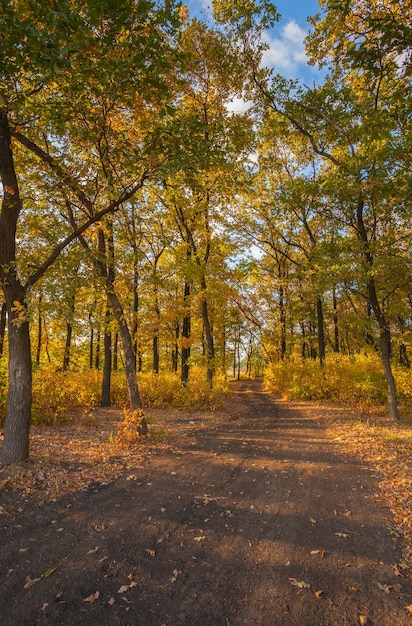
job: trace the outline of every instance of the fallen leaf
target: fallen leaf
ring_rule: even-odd
[[[147,549],[146,548],[145,553],[148,555],[152,557],[154,557],[156,555],[156,551],[151,549]]]
[[[41,576],[41,578],[46,578],[48,577],[55,572],[57,568],[50,568],[50,569],[44,572]]]
[[[99,546],[94,546],[96,547],[92,549],[87,552],[87,555],[96,553],[99,549]]]
[[[137,587],[137,582],[133,581],[132,580],[129,586],[131,588]]]
[[[108,602],[108,603],[110,606],[114,605],[116,601],[114,597],[111,597]]]
[[[196,541],[199,542],[206,540],[206,536],[196,536],[198,537],[194,537],[195,542]]]
[[[412,614],[412,604],[411,604],[409,605],[408,605],[405,607],[407,611],[411,614]]]
[[[316,524],[317,522],[314,518],[310,517],[309,519],[310,519],[311,524]]]
[[[320,554],[321,551],[319,550],[312,550],[310,554],[313,555]]]
[[[97,591],[93,594],[92,594],[83,600],[83,602],[86,602],[93,603],[100,597],[100,593],[101,592]]]
[[[46,611],[44,610],[50,605],[47,603],[43,603],[42,607],[41,608],[42,611]]]
[[[338,532],[336,533],[335,534],[335,535],[341,538],[347,538],[349,535],[346,533]]]
[[[20,548],[19,551],[19,553],[24,553],[28,551],[28,548]]]
[[[366,616],[362,615],[360,615],[359,618],[359,622],[361,626],[366,626],[368,623],[368,618]]]
[[[124,593],[130,589],[129,585],[124,585],[119,588],[118,593],[120,594]]]
[[[315,595],[318,599],[319,598],[323,595],[323,590],[317,590],[319,591],[315,591]]]
[[[36,584],[37,582],[41,580],[40,576],[39,578],[32,579],[28,576],[27,575],[25,586],[24,584],[24,589],[26,589],[30,588]]]
[[[392,587],[391,586],[382,584],[378,582],[378,585],[379,589],[383,591],[388,594],[390,593]]]
[[[312,586],[310,584],[305,582],[306,581],[299,581],[295,578],[289,578],[290,583],[295,586],[302,589],[308,589]]]

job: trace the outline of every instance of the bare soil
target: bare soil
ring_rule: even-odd
[[[380,498],[376,471],[347,455],[326,433],[325,423],[318,411],[279,401],[264,392],[259,380],[234,383],[232,395],[218,414],[170,412],[165,437],[146,438],[134,462],[128,461],[111,481],[98,481],[52,500],[8,486],[0,492],[0,623],[4,626],[128,626],[405,626],[411,623],[412,581],[399,573],[402,544],[392,531],[392,516]]]

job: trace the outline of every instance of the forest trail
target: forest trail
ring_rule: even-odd
[[[226,402],[219,424],[197,430],[192,438],[152,454],[142,465],[107,485],[98,484],[52,503],[27,505],[24,514],[1,517],[0,590],[1,624],[5,626],[65,625],[90,626],[359,626],[405,626],[412,621],[405,608],[412,603],[412,581],[397,574],[396,564],[401,548],[391,533],[391,514],[379,499],[377,473],[347,455],[329,438],[315,408],[298,410],[264,392],[260,381],[242,381],[232,384],[232,395]]]

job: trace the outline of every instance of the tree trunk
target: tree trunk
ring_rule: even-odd
[[[118,368],[118,338],[119,336],[117,330],[114,335],[113,354],[113,371],[117,372]]]
[[[41,306],[42,300],[42,296],[40,293],[38,301],[38,325],[37,323],[38,329],[37,337],[36,358],[36,365],[39,366],[40,364],[41,353],[42,337],[43,328],[42,325],[42,315]]]
[[[71,344],[72,340],[73,328],[73,319],[75,308],[75,295],[71,295],[69,303],[69,310],[71,319],[66,322],[66,337],[64,354],[63,359],[62,371],[65,372],[68,370],[70,362]]]
[[[325,360],[326,353],[325,344],[324,322],[323,307],[322,300],[319,296],[316,303],[317,313],[318,335],[318,347],[320,364],[323,365]]]
[[[211,386],[215,370],[215,356],[214,341],[209,314],[207,297],[206,296],[206,281],[202,276],[201,285],[203,294],[201,310],[202,312],[202,318],[206,341],[206,352],[207,374],[207,378]]]
[[[115,318],[118,323],[125,361],[125,366],[126,376],[129,394],[130,406],[132,411],[137,409],[142,408],[141,400],[137,382],[136,369],[136,356],[133,349],[133,343],[121,304],[119,299],[113,288],[108,288],[107,296]]]
[[[189,377],[190,342],[191,330],[191,319],[190,304],[191,286],[189,282],[185,282],[184,289],[184,302],[185,312],[182,325],[182,338],[181,361],[181,380],[182,384],[187,384]]]
[[[380,337],[381,355],[384,372],[387,384],[388,394],[388,408],[390,417],[396,420],[400,420],[399,409],[398,411],[396,388],[390,361],[391,357],[391,341],[389,328],[381,330]]]
[[[101,332],[99,327],[96,332],[96,338],[95,353],[94,366],[96,370],[99,370],[100,366],[100,352],[101,336]]]
[[[29,434],[32,397],[32,370],[30,344],[29,324],[27,320],[19,321],[19,313],[14,310],[16,301],[21,302],[15,294],[8,307],[8,314],[9,362],[8,366],[9,382],[4,430],[4,439],[0,457],[0,464],[7,465],[29,459]]]
[[[155,326],[154,326],[152,342],[153,368],[153,373],[158,374],[159,372],[159,364],[160,360],[159,355],[159,338],[160,316],[160,308],[158,298],[158,289],[155,284],[154,293],[155,293],[154,300]]]
[[[104,359],[103,370],[102,385],[100,406],[105,407],[111,406],[111,384],[112,362],[112,340],[110,326],[111,314],[108,302],[106,306],[105,321],[104,344]]]
[[[6,302],[8,322],[8,337],[9,353],[8,372],[9,376],[6,414],[4,428],[4,438],[0,456],[0,464],[7,465],[29,459],[29,436],[32,396],[32,372],[29,325],[25,300],[26,292],[19,280],[16,267],[16,232],[21,203],[11,147],[11,139],[6,110],[0,110],[0,176],[3,188],[3,197],[0,218],[0,278]]]
[[[280,352],[281,360],[284,360],[286,356],[286,311],[284,295],[284,290],[282,286],[280,286],[279,291],[279,303],[280,315],[281,337],[281,348]]]
[[[336,291],[334,287],[333,290],[333,312],[334,334],[334,351],[335,353],[339,353],[340,349],[339,340],[339,328],[338,321],[337,300]]]
[[[363,216],[364,205],[363,198],[360,196],[357,207],[357,232],[363,247],[363,255],[365,264],[368,274],[367,286],[370,305],[380,328],[380,342],[381,356],[388,392],[388,409],[390,417],[396,420],[400,419],[397,403],[396,388],[390,361],[391,357],[391,345],[390,328],[385,316],[384,311],[380,303],[373,273],[374,265],[374,258],[369,245],[368,233],[365,227]]]
[[[0,310],[0,358],[2,357],[4,349],[4,344],[6,331],[7,313],[6,303],[3,303]]]

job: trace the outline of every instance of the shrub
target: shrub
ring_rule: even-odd
[[[350,356],[334,355],[328,358],[322,367],[318,361],[310,360],[295,359],[269,365],[265,373],[265,385],[267,389],[286,399],[295,400],[330,400],[364,405],[381,404],[386,401],[386,386],[381,363],[378,357],[374,355],[354,355]]]

